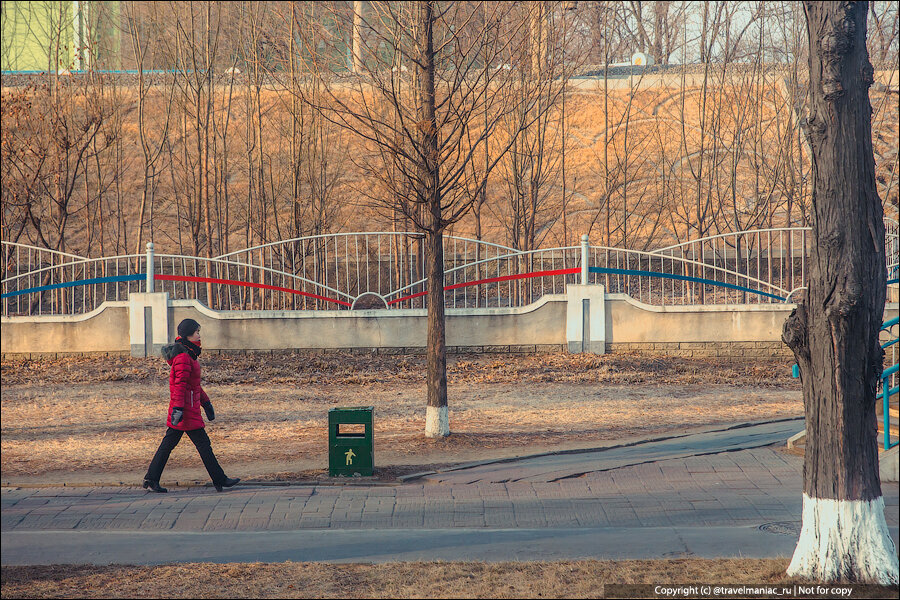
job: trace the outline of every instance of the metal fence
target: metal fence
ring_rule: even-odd
[[[145,291],[146,255],[125,255],[91,259],[72,254],[4,241],[1,245],[5,277],[2,281],[2,316],[27,315],[56,315],[79,314],[90,312],[106,301],[127,300],[130,293]]]
[[[424,308],[427,304],[424,236],[409,231],[329,234],[285,240],[210,257],[155,254],[150,243],[146,254],[91,258],[3,241],[2,315],[78,315],[95,309],[108,300],[127,300],[129,292],[166,291],[175,299],[195,299],[216,310],[305,310],[379,308]],[[526,306],[547,294],[564,293],[567,283],[603,283],[610,293],[625,293],[646,304],[663,305],[767,303],[793,301],[807,278],[810,230],[806,228],[756,230],[718,235],[646,252],[586,245],[523,251],[501,245],[453,236],[444,237],[445,305],[449,308],[481,308]],[[898,229],[896,221],[887,220],[888,300],[897,302]]]

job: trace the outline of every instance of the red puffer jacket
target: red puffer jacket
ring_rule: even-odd
[[[201,386],[201,368],[198,361],[192,358],[185,347],[177,343],[163,348],[163,354],[171,368],[169,379],[170,393],[170,401],[167,422],[168,427],[184,431],[188,431],[206,427],[201,412],[201,405],[210,401],[208,396]],[[183,408],[183,418],[177,425],[172,425],[172,410],[176,407]]]

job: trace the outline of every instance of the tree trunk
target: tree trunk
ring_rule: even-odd
[[[416,69],[420,71],[417,78],[418,109],[420,113],[419,128],[419,155],[418,200],[428,213],[428,226],[426,232],[427,305],[427,399],[425,437],[446,437],[450,434],[447,401],[444,287],[443,243],[442,239],[444,226],[441,208],[438,135],[436,113],[434,48],[433,43],[433,6],[431,0],[419,3],[418,46],[420,55]]]
[[[426,258],[428,299],[427,306],[427,399],[425,437],[445,437],[450,435],[447,395],[446,356],[445,317],[444,294],[443,244],[442,231],[434,232],[429,231],[426,235]]]
[[[543,2],[538,1],[530,2],[530,32],[531,54],[531,76],[534,78],[539,78],[543,70],[545,48],[544,33],[545,7]]]
[[[842,579],[887,584],[898,583],[898,558],[886,525],[878,467],[875,406],[876,385],[882,370],[883,352],[877,340],[885,306],[886,280],[883,210],[875,189],[870,107],[868,89],[874,79],[865,44],[867,2],[804,2],[810,45],[810,106],[809,123],[813,170],[812,223],[813,249],[808,290],[784,325],[783,340],[792,349],[800,368],[807,427],[801,536],[787,574],[822,581]]]
[[[353,4],[353,9],[354,13],[353,20],[352,43],[352,69],[354,73],[359,74],[362,72],[362,24],[363,2],[359,0],[355,0]]]

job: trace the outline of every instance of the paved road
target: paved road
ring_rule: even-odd
[[[448,560],[509,561],[602,559],[760,557],[790,557],[796,544],[796,536],[766,533],[753,526],[733,527],[570,528],[490,529],[455,528],[429,529],[313,530],[252,532],[147,532],[113,531],[19,532],[3,535],[3,564],[161,564],[177,562],[260,562],[311,561],[340,563]]]
[[[801,509],[802,459],[762,444],[768,435],[786,439],[775,423],[732,431],[753,447],[738,449],[716,432],[631,446],[635,464],[616,466],[628,448],[615,448],[602,452],[535,458],[439,473],[438,481],[421,478],[399,485],[241,487],[219,494],[210,488],[181,488],[161,496],[136,488],[2,488],[2,564],[123,563],[147,564],[190,561],[284,561],[375,562],[399,560],[545,560],[571,558],[644,558],[686,556],[789,556],[796,542]],[[893,536],[898,541],[898,486],[885,483],[886,517]],[[718,439],[727,451],[714,453]]]

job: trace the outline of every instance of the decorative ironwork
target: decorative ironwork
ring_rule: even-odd
[[[195,299],[216,310],[350,310],[363,296],[369,297],[355,308],[424,308],[427,304],[423,235],[409,232],[333,233],[286,240],[239,250],[212,258],[152,253],[98,258],[91,258],[3,241],[2,315],[86,314],[106,301],[126,301],[129,293],[150,290],[169,292],[173,299]],[[566,285],[576,283],[604,284],[609,293],[624,293],[646,304],[663,305],[767,303],[792,301],[805,286],[810,228],[781,228],[721,234],[647,252],[583,245],[522,252],[502,245],[452,236],[444,237],[445,304],[449,308],[489,308],[525,306],[548,294],[564,294]],[[888,301],[897,301],[898,226],[887,218]]]

